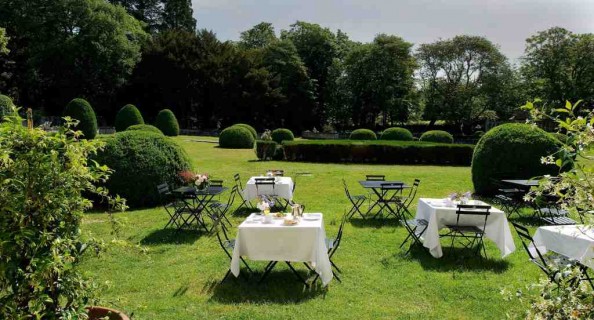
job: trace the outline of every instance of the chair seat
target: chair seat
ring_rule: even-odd
[[[483,233],[483,231],[480,227],[476,226],[464,226],[450,225],[446,225],[447,228],[454,232],[465,233],[474,233],[479,234]]]
[[[424,219],[409,219],[411,220],[407,220],[407,224],[413,226],[428,226],[428,221]]]
[[[566,210],[554,208],[540,208],[540,212],[544,215],[553,216],[566,216],[568,215],[568,211]]]
[[[577,224],[576,221],[568,217],[562,216],[548,216],[546,217],[541,217],[541,221],[542,220],[546,223],[553,225],[573,225]]]

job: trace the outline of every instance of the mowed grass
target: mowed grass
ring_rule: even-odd
[[[342,283],[333,280],[327,288],[316,287],[308,290],[297,282],[286,266],[279,265],[264,284],[258,284],[256,279],[228,279],[224,284],[219,283],[229,267],[229,261],[219,246],[216,237],[204,233],[192,232],[175,233],[163,228],[169,218],[162,208],[123,212],[117,216],[126,222],[119,237],[139,246],[112,245],[98,258],[89,257],[82,263],[85,273],[101,284],[100,296],[104,303],[134,315],[134,319],[408,319],[503,319],[507,314],[520,316],[528,303],[517,300],[508,301],[499,293],[504,287],[513,291],[537,280],[540,275],[536,266],[530,264],[519,240],[514,233],[518,250],[503,260],[494,244],[487,239],[488,259],[471,258],[469,252],[456,252],[468,257],[461,259],[452,255],[437,260],[421,247],[405,257],[399,247],[407,232],[392,219],[369,221],[355,218],[345,226],[343,241],[334,259],[342,270]],[[306,171],[310,175],[297,177],[295,200],[307,206],[307,212],[324,212],[327,235],[334,236],[338,228],[338,221],[348,205],[340,179],[345,179],[355,195],[368,192],[357,184],[367,174],[384,174],[389,178],[411,183],[416,178],[422,179],[418,197],[443,197],[451,192],[472,190],[470,167],[319,164],[280,162],[258,162],[252,150],[231,150],[218,148],[217,144],[198,141],[217,141],[213,138],[181,136],[175,139],[188,151],[197,172],[206,172],[232,186],[234,173],[240,173],[244,182],[251,176],[261,174],[270,168],[284,169],[289,177]],[[106,214],[86,214],[82,231],[111,243],[113,238]],[[230,216],[235,227],[245,218],[245,214]],[[262,272],[265,263],[248,261],[254,269]],[[305,275],[305,266],[295,264]],[[444,254],[449,254],[444,240]]]

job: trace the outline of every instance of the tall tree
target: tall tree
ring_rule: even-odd
[[[528,84],[529,94],[534,98],[538,97],[553,105],[563,104],[567,101],[576,101],[581,98],[586,101],[586,105],[594,105],[594,55],[594,34],[575,34],[563,28],[555,27],[536,34],[527,39],[525,54],[523,58],[521,71]]]
[[[163,4],[162,0],[108,0],[113,4],[117,4],[122,6],[135,18],[145,23],[145,29],[147,32],[154,33],[158,31],[163,23]]]
[[[160,29],[178,29],[193,32],[196,30],[196,21],[193,17],[193,12],[191,2],[191,0],[164,0],[163,19],[162,17],[163,23]]]
[[[246,49],[253,49],[262,48],[267,46],[273,43],[278,40],[275,34],[275,30],[271,23],[261,22],[250,29],[242,32],[238,43],[241,48]]]

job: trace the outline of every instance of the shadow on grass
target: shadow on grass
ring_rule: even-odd
[[[263,272],[257,272],[246,278],[244,269],[239,279],[231,275],[222,284],[220,279],[211,280],[203,287],[203,293],[212,294],[211,299],[213,301],[230,304],[248,302],[285,304],[288,303],[302,303],[319,296],[325,296],[327,288],[322,287],[319,280],[308,288],[302,283],[298,281],[296,277],[290,270],[286,269],[277,270],[276,267],[262,283],[259,282]],[[305,279],[308,275],[305,272],[299,270],[299,272]]]
[[[156,230],[152,232],[143,238],[140,242],[141,245],[148,245],[171,244],[188,244],[193,243],[201,237],[206,232],[197,230],[178,230],[171,228],[163,229]]]
[[[475,248],[463,248],[455,247],[451,249],[448,247],[442,247],[444,255],[440,258],[433,257],[425,247],[414,246],[409,254],[404,257],[404,251],[400,251],[397,255],[404,259],[417,260],[424,269],[439,272],[453,272],[476,271],[490,271],[496,273],[502,273],[508,270],[509,266],[509,262],[503,259],[499,256],[495,258],[490,257],[482,258],[477,254]]]
[[[236,216],[245,217],[249,216],[252,213],[260,211],[257,209],[247,207],[242,207],[240,208],[235,210],[232,214],[232,216]]]
[[[392,217],[388,218],[374,218],[368,217],[364,219],[359,217],[354,216],[350,221],[351,225],[358,228],[370,228],[395,227],[401,226],[401,223],[397,219]]]

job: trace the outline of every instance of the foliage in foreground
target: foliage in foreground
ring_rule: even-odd
[[[76,122],[67,117],[65,127],[60,128],[59,133],[48,133],[41,129],[24,127],[21,119],[13,108],[13,114],[0,124],[0,207],[2,211],[0,218],[0,319],[75,319],[85,315],[84,307],[91,304],[93,283],[84,278],[76,267],[88,250],[99,250],[98,242],[81,237],[80,227],[83,213],[92,207],[92,202],[84,196],[95,193],[119,209],[124,208],[122,201],[107,198],[107,190],[94,185],[107,180],[111,170],[87,159],[98,151],[102,145],[101,141],[81,139],[81,131],[71,131]]]

